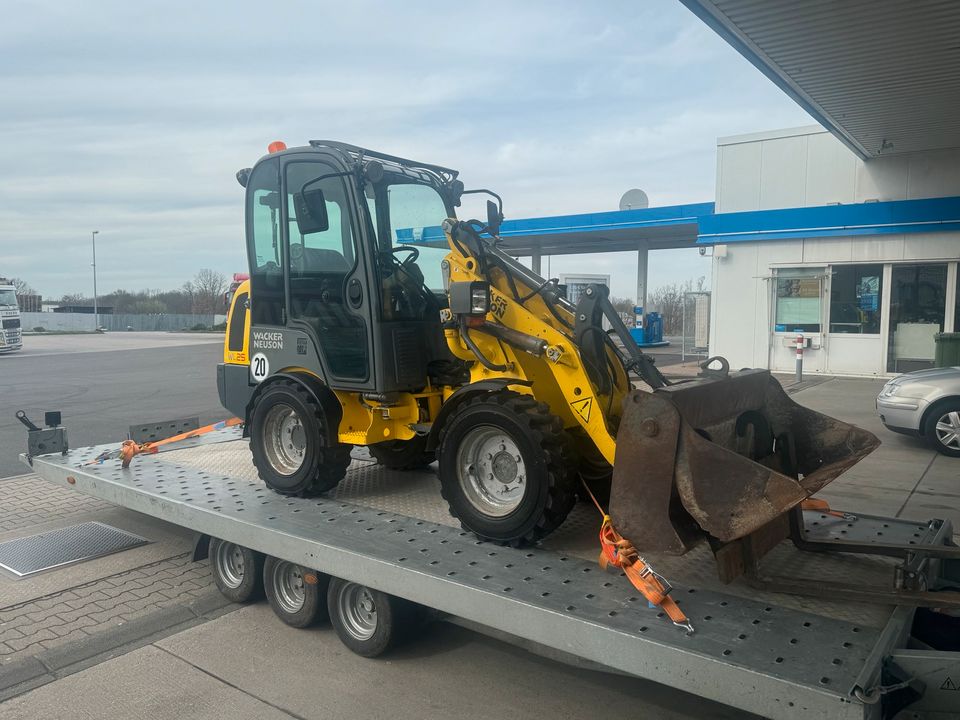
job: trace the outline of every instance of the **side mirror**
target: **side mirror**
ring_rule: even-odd
[[[298,228],[301,235],[325,231],[329,229],[329,219],[322,189],[317,188],[303,191],[294,194],[294,206]]]
[[[487,200],[486,204],[487,216],[487,228],[489,233],[495,236],[499,234],[499,229],[503,219],[503,217],[496,203],[491,200]]]

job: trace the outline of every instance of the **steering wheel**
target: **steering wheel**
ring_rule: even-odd
[[[407,252],[411,254],[406,258],[400,263],[403,264],[415,263],[420,254],[419,249],[414,246],[397,246],[399,247],[394,247],[389,251],[391,255],[395,255],[401,252]]]

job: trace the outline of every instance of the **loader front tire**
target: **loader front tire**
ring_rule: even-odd
[[[350,445],[339,443],[331,447],[325,441],[326,419],[322,408],[305,388],[291,380],[276,380],[257,395],[250,413],[249,429],[251,454],[260,477],[268,487],[284,495],[311,496],[334,489],[344,476],[350,463]]]
[[[567,453],[568,448],[561,420],[551,413],[547,405],[527,396],[508,391],[501,391],[478,396],[466,401],[454,411],[441,435],[439,454],[439,471],[442,493],[453,515],[459,519],[463,527],[484,539],[516,546],[539,540],[561,524],[575,503],[575,473]]]

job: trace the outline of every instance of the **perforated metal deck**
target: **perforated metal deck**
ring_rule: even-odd
[[[240,443],[204,444],[203,449],[138,457],[127,471],[116,463],[86,465],[106,447],[79,449],[67,454],[34,458],[34,470],[48,481],[71,484],[77,490],[168,521],[397,595],[548,647],[762,715],[777,718],[874,718],[880,707],[860,704],[851,694],[856,684],[879,669],[881,629],[875,625],[787,607],[768,598],[749,598],[678,580],[673,595],[695,625],[696,633],[689,636],[647,605],[626,580],[568,552],[544,547],[517,550],[485,543],[451,525],[449,515],[432,510],[439,522],[390,511],[386,507],[406,508],[425,492],[409,474],[384,471],[359,458],[336,498],[299,499],[276,496],[249,473],[218,473],[228,452],[245,452]],[[374,473],[391,475],[392,498],[366,498],[381,507],[363,507],[343,501],[355,493],[357,480]],[[557,535],[556,545],[570,544],[571,536]],[[575,517],[567,532],[577,533]]]

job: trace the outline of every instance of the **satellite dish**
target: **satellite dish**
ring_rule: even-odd
[[[619,202],[619,210],[646,209],[649,205],[649,200],[647,195],[642,189],[631,189],[624,193]]]

